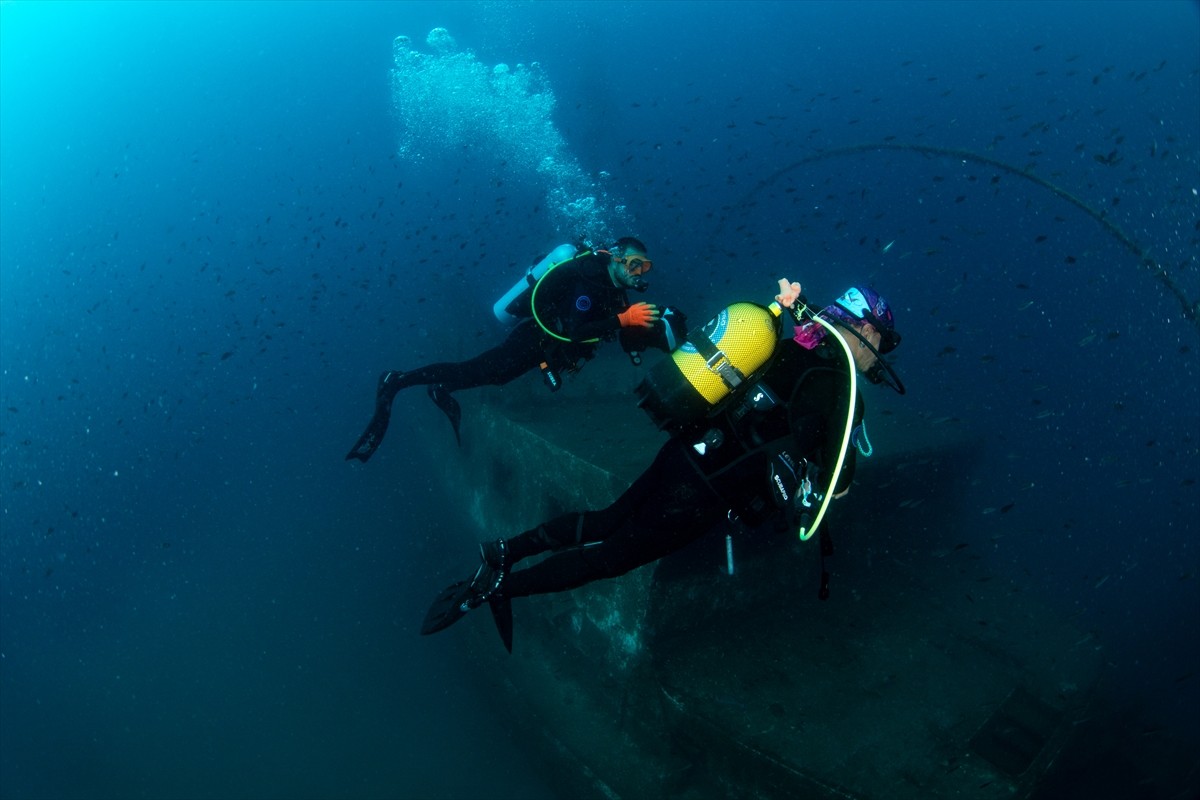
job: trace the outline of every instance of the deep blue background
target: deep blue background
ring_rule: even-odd
[[[812,298],[828,298],[851,281],[870,281],[892,300],[905,341],[895,360],[911,392],[898,402],[985,434],[983,464],[955,541],[972,541],[997,577],[1049,597],[1103,643],[1112,688],[1152,721],[1192,737],[1199,704],[1197,329],[1159,280],[1093,218],[1035,183],[974,163],[907,152],[865,153],[787,169],[818,150],[882,140],[970,150],[1034,172],[1102,212],[1159,263],[1190,299],[1200,296],[1200,25],[1194,3],[485,3],[0,3],[0,709],[0,793],[7,797],[212,796],[549,796],[492,711],[453,639],[418,640],[415,626],[448,561],[461,562],[474,534],[422,469],[438,453],[410,449],[396,432],[366,469],[341,461],[365,420],[377,371],[472,353],[498,334],[489,307],[531,257],[573,234],[550,226],[537,179],[490,162],[486,148],[414,164],[398,158],[389,84],[393,37],[445,26],[485,64],[539,61],[559,99],[553,121],[585,171],[606,170],[656,260],[653,293],[703,318],[732,299],[768,297],[778,276],[801,280]]]

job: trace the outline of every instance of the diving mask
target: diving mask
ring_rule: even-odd
[[[628,275],[636,277],[643,275],[652,269],[652,260],[638,256],[624,256],[621,260]]]

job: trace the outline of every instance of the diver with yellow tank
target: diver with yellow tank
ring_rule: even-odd
[[[687,334],[685,343],[651,369],[637,391],[638,403],[670,437],[646,471],[608,508],[561,515],[516,536],[481,543],[481,562],[472,579],[451,585],[436,598],[423,623],[423,635],[442,630],[487,601],[506,647],[512,650],[511,598],[568,590],[596,580],[618,576],[682,548],[729,517],[753,526],[771,521],[795,529],[802,540],[822,530],[822,554],[830,547],[821,523],[830,501],[848,492],[858,453],[871,454],[863,421],[865,407],[857,390],[857,374],[904,394],[904,386],[882,356],[900,344],[891,308],[880,295],[868,287],[853,287],[826,308],[815,312],[803,299],[800,285],[783,280],[773,304],[735,303],[704,326]],[[512,570],[519,561],[548,551],[553,554],[526,569]],[[796,323],[793,337],[781,339],[785,309]],[[828,576],[823,568],[821,595],[826,597]]]
[[[554,392],[561,386],[562,375],[578,371],[594,354],[599,344],[617,337],[635,365],[640,363],[640,352],[650,348],[673,351],[686,329],[686,319],[677,309],[629,300],[627,290],[646,291],[652,262],[642,241],[625,236],[606,249],[592,249],[584,245],[561,244],[528,270],[492,308],[499,323],[512,327],[502,343],[468,360],[433,364],[407,371],[386,371],[378,378],[374,416],[345,459],[366,462],[378,448],[388,428],[394,398],[401,389],[425,384],[429,396],[449,419],[458,441],[461,409],[452,392],[487,385],[503,385],[539,367],[546,385]]]

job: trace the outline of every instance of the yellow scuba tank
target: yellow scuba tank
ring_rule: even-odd
[[[752,382],[757,373],[767,364],[780,339],[782,308],[775,302],[768,307],[748,302],[738,302],[727,307],[700,329],[689,332],[686,343],[652,368],[636,390],[639,406],[646,410],[655,424],[664,429],[689,424],[723,408],[725,402],[742,386]]]

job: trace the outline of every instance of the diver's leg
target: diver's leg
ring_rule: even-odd
[[[503,385],[537,367],[541,359],[540,337],[537,328],[523,323],[513,330],[503,342],[465,361],[438,363],[419,368],[405,374],[406,385],[440,385],[448,392],[488,385]]]
[[[458,390],[486,385],[504,385],[532,369],[540,362],[540,340],[535,329],[528,324],[519,326],[511,332],[504,342],[464,362],[436,364],[411,372],[413,383],[426,383],[429,397],[450,421],[457,441],[461,447],[460,429],[461,407],[451,393]]]
[[[506,649],[512,650],[512,619],[511,598],[572,589],[598,579],[618,576],[681,548],[704,533],[725,516],[725,505],[687,460],[680,444],[667,442],[649,469],[611,506],[599,512],[564,515],[508,541],[499,540],[481,545],[481,562],[472,578],[450,586],[435,599],[422,626],[422,635],[444,630],[486,600]],[[559,547],[568,547],[528,569],[509,572],[509,566],[520,558]]]
[[[405,372],[392,371],[383,373],[378,381],[375,414],[359,440],[347,455],[346,460],[356,459],[365,462],[374,454],[388,429],[393,398],[401,389],[416,385],[427,385],[429,396],[450,421],[458,441],[462,408],[451,395],[453,391],[485,385],[502,385],[531,370],[539,363],[540,343],[536,328],[524,323],[512,331],[504,342],[466,361],[436,363]]]
[[[527,569],[516,570],[507,575],[502,592],[508,598],[570,590],[597,580],[618,577],[638,567],[648,564],[680,549],[709,531],[724,518],[725,510],[716,497],[711,497],[688,508],[675,509],[672,513],[664,514],[655,509],[644,509],[614,530],[603,540],[557,552]]]
[[[671,472],[678,454],[672,445],[662,447],[650,467],[629,486],[615,502],[603,509],[594,511],[572,512],[558,516],[506,541],[507,563],[510,566],[528,557],[549,551],[564,549],[601,541],[633,515],[662,482],[662,476]]]
[[[678,442],[668,442],[652,464],[614,504],[603,511],[560,517],[508,541],[509,565],[538,551],[562,550],[526,570],[510,573],[504,589],[505,596],[513,597],[571,589],[597,579],[615,577],[669,554],[703,534],[724,517],[727,507],[688,462]]]

